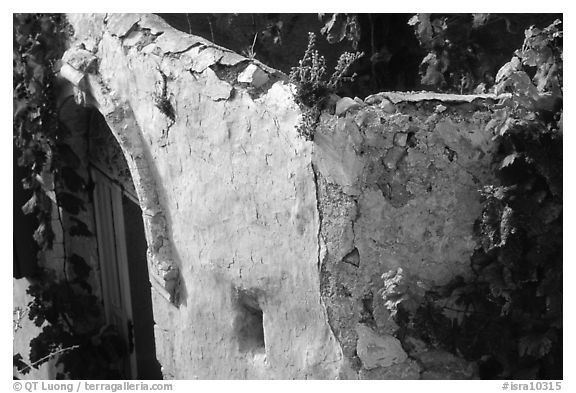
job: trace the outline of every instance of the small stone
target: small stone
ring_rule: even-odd
[[[351,109],[359,108],[360,104],[353,99],[348,97],[342,97],[336,104],[335,115],[339,116]]]
[[[98,49],[98,42],[95,38],[91,37],[87,37],[82,40],[82,44],[86,50],[87,50],[93,53],[96,53]]]
[[[487,89],[486,85],[485,83],[481,83],[475,88],[474,93],[477,94],[482,94],[486,93]]]
[[[87,50],[82,47],[76,47],[70,49],[66,51],[62,58],[63,62],[68,64],[77,70],[81,72],[86,73],[94,72],[97,66],[97,57],[91,52]]]
[[[257,88],[265,84],[269,79],[268,75],[262,70],[254,64],[250,64],[243,72],[239,74],[237,80],[241,83],[247,83]]]
[[[407,142],[408,134],[404,133],[396,133],[394,136],[394,145],[403,147],[406,146]]]
[[[417,338],[411,336],[407,336],[404,340],[404,343],[407,350],[410,355],[411,356],[415,356],[415,355],[426,351],[427,350],[427,346],[425,342]]]
[[[403,147],[397,146],[395,146],[388,150],[388,151],[383,160],[386,167],[391,170],[395,170],[397,168],[397,164],[404,155],[405,155],[406,151]]]
[[[80,82],[84,79],[85,75],[83,72],[79,71],[78,70],[67,63],[64,63],[61,68],[60,71],[60,76],[72,83],[75,86],[79,86]]]
[[[445,111],[446,111],[447,108],[444,105],[440,104],[435,107],[435,112],[437,113],[441,113]]]
[[[397,331],[399,327],[394,320],[390,315],[390,311],[386,306],[385,300],[380,295],[376,294],[373,299],[373,317],[377,327],[379,334],[392,334]]]
[[[360,127],[363,125],[368,117],[368,113],[365,111],[359,111],[354,120],[355,120],[356,124]]]
[[[381,102],[380,101],[380,106],[385,113],[391,114],[396,113],[396,108],[394,104],[390,101],[387,99],[383,98]]]
[[[383,98],[379,95],[378,94],[374,94],[369,96],[363,101],[367,104],[370,105],[374,105],[379,103],[382,102]]]
[[[354,97],[354,101],[361,105],[361,106],[365,106],[366,105],[363,100],[358,97]]]
[[[363,128],[366,136],[366,143],[368,146],[380,148],[390,148],[391,144],[389,138],[385,138],[384,133],[382,126],[370,126]]]
[[[337,95],[332,93],[333,94],[330,94],[326,100],[324,108],[326,110],[332,115],[334,115],[337,102],[342,98]]]
[[[433,124],[438,122],[439,121],[439,117],[438,113],[432,113],[425,121],[425,125],[430,126]]]
[[[422,374],[422,379],[448,379],[452,380],[463,379],[474,379],[477,375],[477,367],[473,362],[469,362],[445,351],[435,350],[432,350],[414,354],[414,356],[420,363],[424,371]]]
[[[370,370],[360,370],[359,375],[360,379],[365,380],[416,380],[420,379],[420,372],[421,370],[416,361],[409,359],[405,360],[407,361],[387,367],[381,367]]]
[[[392,336],[388,335],[378,335],[370,328],[363,324],[358,324],[356,330],[358,335],[357,348],[358,357],[361,359],[364,369],[368,370],[380,367],[386,367],[403,362],[407,359],[407,355],[403,349],[399,340]]]

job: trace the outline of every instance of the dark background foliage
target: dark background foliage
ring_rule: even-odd
[[[544,27],[563,16],[558,14],[540,14],[314,14],[159,14],[170,24],[179,30],[198,35],[239,53],[254,53],[257,59],[288,74],[293,66],[297,65],[308,44],[308,32],[314,32],[318,38],[317,48],[326,58],[328,67],[333,69],[340,54],[345,51],[361,52],[365,54],[349,72],[358,74],[354,82],[342,86],[341,94],[362,97],[382,91],[436,90],[450,92],[471,93],[483,82],[487,90],[493,86],[498,69],[508,61],[512,53],[522,45],[525,30],[532,25]],[[430,58],[424,61],[430,53]]]
[[[448,350],[478,364],[481,378],[538,379],[563,379],[563,266],[562,213],[563,207],[562,184],[563,175],[562,82],[563,37],[561,23],[558,19],[545,28],[530,27],[520,48],[495,76],[495,90],[512,94],[493,107],[493,119],[487,126],[493,132],[496,149],[493,166],[498,183],[484,186],[482,191],[483,213],[477,220],[475,230],[477,247],[470,260],[473,275],[469,278],[457,277],[445,286],[430,286],[427,291],[418,290],[417,278],[400,271],[384,275],[383,296],[400,325],[398,336],[409,347],[410,340],[416,338],[433,347]]]

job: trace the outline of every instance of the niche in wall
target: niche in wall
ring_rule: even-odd
[[[265,354],[265,340],[263,320],[263,312],[258,302],[257,296],[253,293],[243,290],[236,290],[235,296],[236,308],[236,316],[234,322],[234,329],[238,342],[238,347],[239,351],[244,353],[261,354]]]

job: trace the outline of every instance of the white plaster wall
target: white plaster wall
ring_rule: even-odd
[[[98,74],[108,94],[134,113],[146,160],[153,178],[172,249],[172,263],[180,269],[179,300],[172,304],[157,293],[153,293],[158,355],[166,378],[337,378],[342,361],[341,351],[329,327],[319,291],[319,220],[316,205],[316,191],[311,164],[311,144],[298,137],[295,127],[300,114],[287,85],[278,80],[252,96],[247,92],[252,86],[229,83],[219,79],[214,70],[200,63],[215,64],[225,54],[237,62],[237,56],[218,48],[192,48],[182,53],[170,55],[154,43],[141,47],[141,37],[135,32],[122,43],[121,36],[130,30],[130,23],[110,34],[112,27],[137,18],[116,15],[110,18],[95,52],[99,62]],[[240,351],[235,322],[239,312],[235,296],[237,289],[251,292],[262,310],[266,348],[264,357]],[[174,123],[153,104],[162,79],[159,69],[168,76],[167,92],[176,114]],[[172,43],[189,36],[172,30],[160,21],[148,16],[153,32],[168,28]],[[98,18],[77,15],[70,20],[80,30]],[[111,127],[117,133],[128,132],[117,124]],[[124,144],[125,153],[130,156],[129,146]]]

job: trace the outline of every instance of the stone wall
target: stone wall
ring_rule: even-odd
[[[367,97],[366,102],[344,98],[337,102],[334,116],[324,112],[315,133],[313,162],[316,169],[322,241],[326,250],[320,270],[322,299],[327,308],[329,322],[347,358],[362,378],[415,378],[421,370],[406,355],[393,335],[398,328],[390,319],[382,298],[383,274],[398,268],[430,284],[443,284],[458,275],[469,275],[469,260],[475,247],[472,226],[481,213],[479,189],[491,181],[491,134],[484,129],[491,116],[481,97],[469,104],[470,97],[426,94],[414,100],[415,96],[390,93]],[[371,345],[382,348],[382,356],[366,355]],[[398,363],[403,363],[391,370],[387,367]]]
[[[393,334],[395,329],[381,300],[382,274],[398,266],[435,282],[444,282],[457,274],[467,274],[468,259],[474,247],[471,228],[480,211],[478,188],[489,179],[491,135],[483,130],[490,116],[483,102],[469,97],[378,95],[363,100],[341,99],[331,113],[323,114],[310,142],[301,137],[296,130],[302,115],[286,77],[254,60],[249,60],[205,40],[173,30],[157,16],[131,14],[69,15],[76,36],[64,59],[62,74],[103,114],[125,156],[142,209],[148,244],[148,263],[152,288],[157,353],[165,378],[187,379],[202,378],[418,378],[432,375],[450,377],[457,374],[431,374],[430,352],[419,358],[406,353]],[[464,370],[462,377],[473,376],[458,359],[442,355]]]

